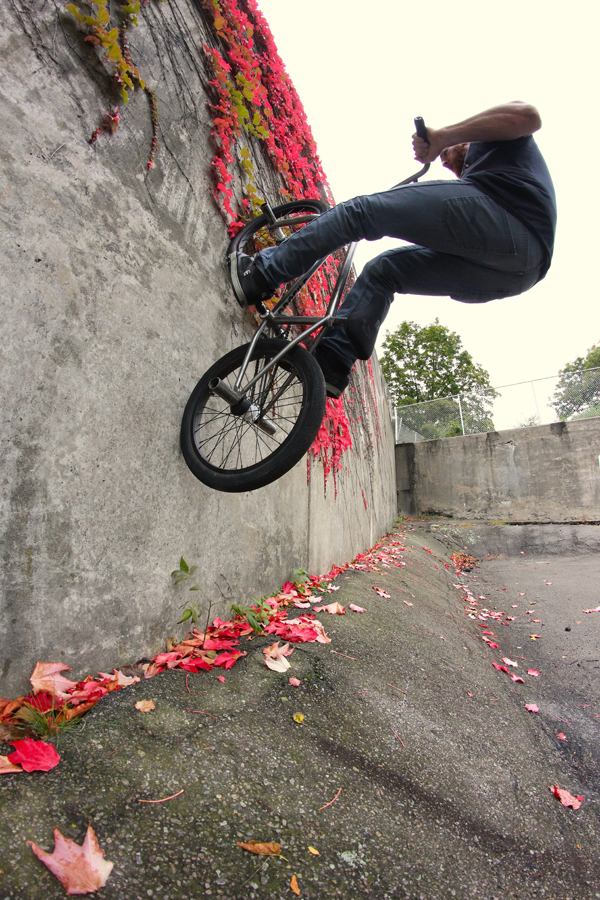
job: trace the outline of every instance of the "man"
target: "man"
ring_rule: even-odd
[[[425,164],[441,157],[442,164],[459,177],[457,181],[440,180],[416,183],[340,203],[277,247],[265,249],[253,259],[241,255],[238,263],[239,301],[253,305],[271,297],[277,286],[306,272],[314,262],[352,241],[396,237],[412,243],[384,253],[367,263],[341,307],[340,315],[348,319],[345,327],[332,328],[314,353],[324,373],[328,396],[339,397],[347,386],[355,359],[369,359],[394,294],[446,295],[463,302],[479,303],[523,293],[544,277],[551,263],[556,222],[556,202],[550,174],[532,136],[541,126],[540,116],[533,106],[517,101],[491,108],[457,124],[439,129],[427,128],[427,141],[413,134],[414,157]]]

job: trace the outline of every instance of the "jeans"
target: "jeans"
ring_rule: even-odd
[[[544,249],[539,239],[518,220],[472,184],[461,180],[439,180],[407,185],[377,194],[361,196],[339,204],[276,247],[264,249],[256,258],[257,267],[273,287],[301,275],[316,261],[349,243],[363,239],[373,241],[388,236],[410,241],[411,245],[382,253],[367,264],[341,306],[339,315],[348,319],[348,332],[353,338],[352,342],[343,328],[335,327],[320,342],[351,366],[359,358],[368,359],[373,351],[378,330],[388,312],[395,293],[450,297],[463,302],[479,303],[519,294],[529,289],[539,280],[544,262]]]

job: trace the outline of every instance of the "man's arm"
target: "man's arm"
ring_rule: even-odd
[[[491,108],[456,124],[437,129],[427,126],[428,142],[413,134],[413,145],[416,159],[423,163],[428,163],[437,158],[444,148],[473,141],[495,141],[512,140],[532,134],[541,128],[541,119],[536,107],[520,101],[514,101]]]

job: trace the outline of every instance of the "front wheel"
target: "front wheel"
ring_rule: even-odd
[[[311,354],[301,346],[294,347],[273,367],[265,372],[245,396],[248,402],[233,406],[214,391],[217,378],[226,388],[233,389],[249,345],[245,345],[233,350],[214,364],[199,381],[189,399],[184,412],[181,429],[181,449],[188,467],[201,482],[214,489],[227,492],[239,492],[257,489],[275,481],[292,468],[308,450],[316,436],[326,410],[325,384],[319,365]],[[261,339],[257,343],[241,384],[241,389],[289,343],[278,339]]]

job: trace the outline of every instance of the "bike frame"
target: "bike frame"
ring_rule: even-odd
[[[254,385],[286,355],[296,346],[320,328],[324,329],[316,340],[310,352],[314,352],[323,335],[329,328],[343,326],[347,319],[336,315],[351,268],[357,244],[352,242],[348,247],[341,270],[336,280],[325,314],[321,316],[299,316],[282,314],[299,292],[325,261],[326,257],[315,262],[308,272],[298,278],[277,303],[273,310],[269,310],[262,317],[262,322],[250,343],[234,386],[236,401],[241,400]],[[266,365],[241,389],[241,385],[257,343],[268,327],[276,331],[285,325],[307,325],[306,329],[298,336],[289,341],[288,345]],[[262,206],[271,221],[277,240],[284,239],[283,227],[312,222],[318,218],[317,213],[276,220],[268,203]],[[415,182],[431,167],[427,164],[418,172],[393,187],[397,188]],[[289,378],[282,386],[267,408],[272,406],[287,386]],[[268,409],[261,410],[261,419],[265,415]]]

